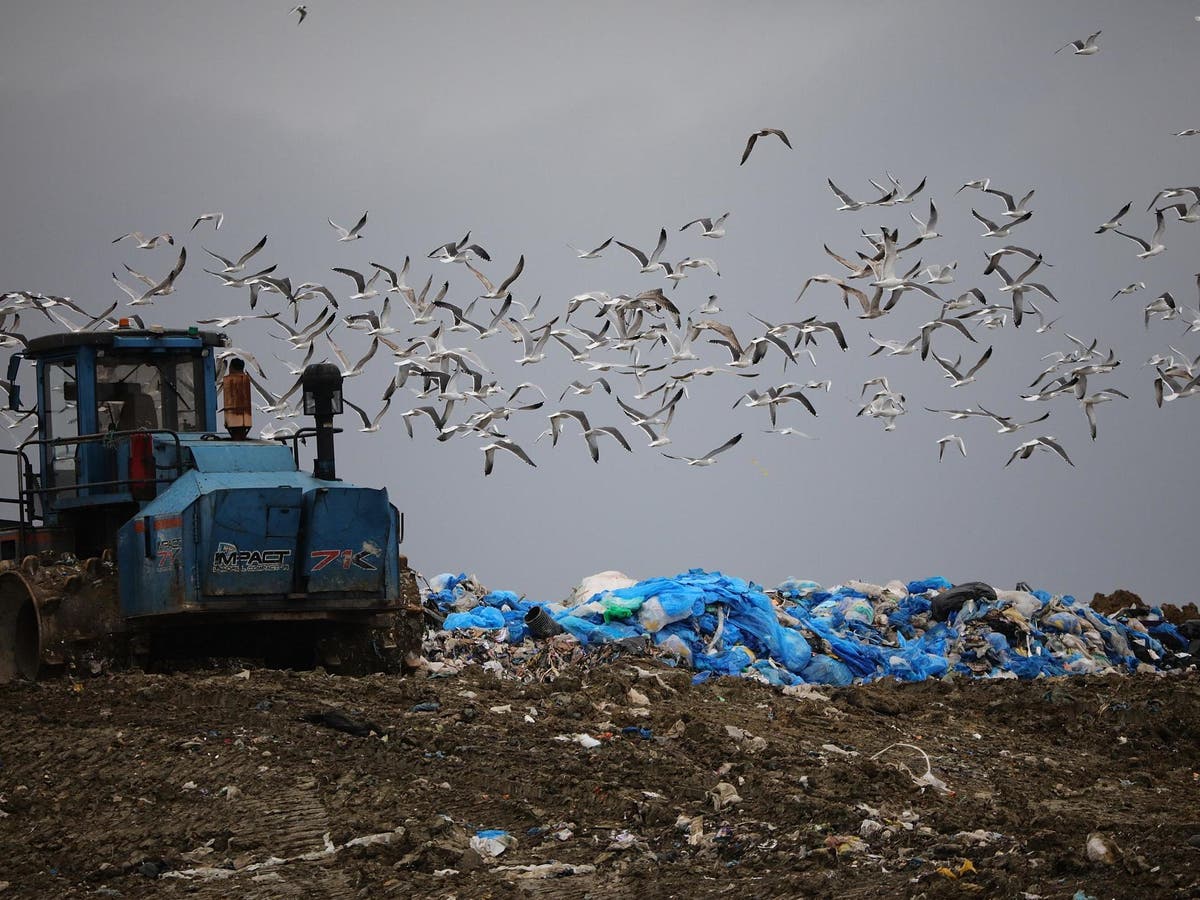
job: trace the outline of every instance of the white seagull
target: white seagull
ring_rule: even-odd
[[[203,247],[201,248],[208,254],[224,264],[224,268],[221,274],[233,274],[244,270],[246,262],[263,248],[267,241],[267,235],[264,235],[251,249],[238,258],[236,262],[213,252]]]
[[[613,240],[611,236],[600,245],[590,250],[582,250],[570,244],[566,245],[577,254],[577,258],[582,259],[594,259],[599,258],[603,250],[607,248]]]
[[[974,180],[965,183],[956,190],[955,195],[965,189],[970,188],[980,190],[987,190],[990,184],[990,179],[986,178],[982,179]]]
[[[354,270],[335,266],[332,271],[345,275],[353,279],[357,288],[357,292],[349,296],[348,300],[365,300],[378,296],[380,292],[373,286],[383,272],[378,266],[368,281],[361,273]]]
[[[855,200],[835,185],[831,179],[827,179],[828,185],[842,202],[842,206],[838,207],[836,211],[856,211],[869,206],[889,204],[895,197],[895,190],[885,191],[876,201],[859,201]]]
[[[147,290],[140,296],[118,280],[114,272],[113,280],[131,299],[130,306],[143,305],[153,302],[152,298],[156,296],[164,296],[174,291],[174,283],[182,271],[186,263],[186,247],[182,247],[180,254],[174,267],[163,280],[149,285]]]
[[[915,214],[910,213],[910,217],[915,222],[918,227],[918,233],[917,238],[923,240],[933,239],[942,236],[936,230],[938,219],[938,213],[933,201],[930,199],[929,208],[929,216],[927,221],[920,220]]]
[[[1019,202],[1014,202],[1013,196],[1005,192],[995,189],[989,187],[984,189],[985,192],[999,196],[1005,203],[1006,209],[1003,215],[1012,218],[1020,218],[1030,211],[1026,209],[1026,205],[1036,191],[1033,189],[1023,196]]]
[[[995,223],[979,214],[976,210],[972,209],[972,216],[987,227],[988,231],[980,236],[987,237],[1008,237],[1014,227],[1030,218],[1032,214],[1031,212],[1025,212],[1015,217],[1009,222],[1002,225]]]
[[[688,466],[709,466],[715,464],[717,456],[737,444],[742,438],[742,433],[738,433],[733,437],[720,446],[701,457],[695,458],[683,456],[675,456],[668,454],[663,454],[666,458],[685,461]]]
[[[1115,228],[1115,233],[1133,241],[1143,248],[1143,252],[1137,254],[1138,259],[1144,259],[1158,255],[1166,249],[1161,239],[1165,229],[1163,212],[1159,209],[1156,213],[1156,228],[1149,242]]]
[[[512,273],[500,283],[499,287],[494,287],[490,280],[467,262],[467,268],[472,271],[488,292],[480,296],[483,299],[502,299],[506,296],[508,289],[517,279],[523,271],[525,263],[523,253],[519,258]]]
[[[658,260],[666,246],[667,236],[665,227],[660,229],[660,235],[654,251],[648,256],[637,248],[617,240],[618,245],[634,255],[641,265],[640,272],[647,275],[658,269],[666,269],[666,265]]]
[[[1053,436],[1041,436],[1020,444],[1005,464],[1005,468],[1017,458],[1028,459],[1035,450],[1051,451],[1056,453],[1064,459],[1069,465],[1074,466],[1064,450],[1057,442]]]
[[[496,450],[504,450],[516,456],[530,466],[536,467],[536,465],[523,449],[511,440],[498,439],[481,447],[485,455],[484,476],[490,475],[494,466],[494,458]]]
[[[1088,36],[1084,41],[1076,40],[1064,45],[1055,51],[1056,54],[1069,47],[1074,47],[1074,55],[1088,56],[1098,53],[1100,48],[1097,46],[1096,40],[1102,32],[1098,31]]]
[[[961,363],[961,358],[953,364],[946,359],[939,357],[936,353],[932,354],[935,361],[944,369],[946,377],[952,381],[952,387],[960,387],[975,381],[975,374],[987,363],[991,356],[993,347],[989,346],[975,365],[967,371],[965,376],[960,372],[958,367]]]
[[[368,212],[364,212],[356,225],[349,229],[343,227],[332,221],[332,219],[327,219],[331,227],[338,231],[339,235],[338,242],[345,242],[362,238],[361,230],[365,226],[368,216]]]
[[[349,400],[345,400],[345,404],[354,410],[361,418],[363,426],[359,431],[365,433],[374,433],[378,431],[380,426],[381,420],[388,410],[391,404],[391,398],[386,399],[380,412],[372,420],[368,415],[364,409],[358,406]]]
[[[1110,401],[1117,397],[1128,399],[1128,395],[1114,388],[1108,388],[1079,398],[1080,405],[1084,411],[1089,423],[1091,437],[1094,442],[1097,435],[1097,426],[1095,410],[1095,406],[1101,403]]]
[[[214,230],[219,230],[224,221],[224,214],[220,212],[214,213],[205,213],[198,216],[190,230],[194,230],[202,221],[214,221]]]
[[[701,236],[713,238],[719,238],[725,236],[726,232],[724,228],[724,223],[731,213],[727,212],[715,219],[705,218],[701,218],[691,221],[680,228],[681,233],[693,225],[700,224],[702,228]]]
[[[529,330],[517,320],[510,317],[504,321],[504,325],[513,336],[514,340],[518,339],[523,342],[523,356],[516,361],[522,366],[539,362],[545,359],[544,347],[550,335],[552,326],[558,321],[557,317],[538,329],[541,333],[539,337],[535,339]]]
[[[133,237],[139,249],[155,249],[161,241],[173,245],[174,243],[174,237],[167,233],[156,234],[148,238],[139,231],[133,231],[122,235],[111,242],[115,244],[127,238]]]
[[[939,447],[939,462],[942,461],[945,449],[947,445],[956,444],[963,458],[967,457],[964,442],[960,436],[953,434],[949,434],[938,439],[937,443]]]
[[[1115,300],[1118,296],[1131,294],[1146,288],[1145,282],[1140,282],[1140,281],[1131,284],[1117,291],[1109,300]]]
[[[1119,211],[1108,220],[1103,223],[1096,229],[1095,233],[1100,234],[1109,230],[1116,229],[1121,224],[1120,220],[1128,213],[1131,207],[1131,202],[1124,205]]]

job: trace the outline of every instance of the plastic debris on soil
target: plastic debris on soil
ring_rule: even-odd
[[[826,589],[814,582],[788,579],[773,590],[722,573],[693,569],[673,577],[634,581],[612,571],[585,580],[564,603],[537,601],[507,590],[486,590],[473,576],[445,574],[430,579],[425,603],[443,619],[440,629],[428,634],[421,663],[430,675],[449,674],[473,661],[505,677],[540,681],[561,666],[587,657],[654,656],[696,672],[695,683],[716,675],[744,676],[777,686],[809,684],[846,685],[886,679],[913,682],[953,675],[983,678],[1020,678],[1163,670],[1192,664],[1200,649],[1193,623],[1171,624],[1158,608],[1139,606],[1105,615],[1070,595],[1054,595],[1042,590],[998,590],[977,581],[956,586],[940,577],[881,585],[853,582]],[[563,632],[536,640],[526,623],[541,609]],[[623,586],[588,592],[589,583]]]

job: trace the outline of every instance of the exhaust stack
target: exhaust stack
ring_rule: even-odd
[[[339,368],[331,363],[318,363],[307,366],[301,376],[303,395],[303,413],[314,417],[316,430],[316,454],[314,462],[314,476],[323,480],[337,481],[335,461],[333,417],[343,412],[342,384],[343,377]]]

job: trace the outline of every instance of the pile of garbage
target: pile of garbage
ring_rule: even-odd
[[[664,655],[697,672],[697,682],[715,674],[751,677],[774,685],[862,683],[884,678],[915,681],[952,675],[1030,679],[1045,676],[1162,670],[1190,665],[1200,657],[1200,621],[1172,625],[1159,610],[1141,607],[1104,615],[1071,596],[1031,589],[999,590],[978,581],[955,586],[942,577],[877,585],[854,581],[825,590],[817,582],[788,579],[772,591],[721,573],[694,569],[673,577],[635,581],[612,571],[586,578],[566,602],[535,602],[510,591],[489,591],[468,575],[442,574],[430,580],[426,603],[442,617],[441,635],[453,635],[508,646],[527,659],[544,639],[589,648],[617,645],[629,651]]]

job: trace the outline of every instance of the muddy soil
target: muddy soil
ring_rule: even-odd
[[[693,686],[690,674],[647,659],[616,659],[593,669],[582,663],[543,683],[515,683],[475,666],[450,677],[343,676],[233,667],[159,675],[134,673],[0,687],[0,900],[12,897],[708,897],[1074,897],[1197,897],[1200,885],[1200,675],[1192,673],[1037,681],[890,683],[789,694],[747,680],[724,678]],[[485,828],[509,835],[489,842],[475,836]]]

